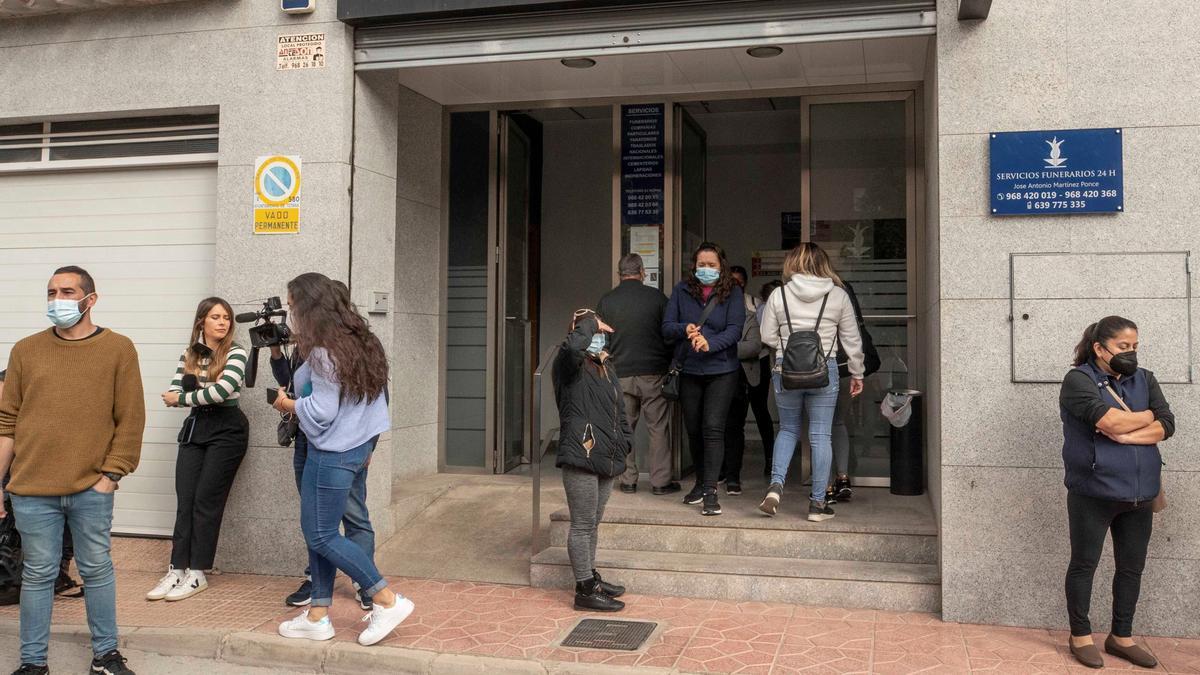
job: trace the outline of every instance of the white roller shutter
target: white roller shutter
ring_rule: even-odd
[[[0,369],[6,366],[14,341],[49,326],[45,314],[45,286],[55,267],[72,264],[86,268],[95,278],[100,299],[93,320],[133,339],[139,354],[148,416],[140,467],[122,482],[115,501],[114,532],[137,534],[171,534],[175,513],[174,471],[177,434],[186,411],[164,409],[159,395],[167,389],[181,351],[186,346],[195,305],[213,291],[217,173],[214,165],[55,173],[0,175],[0,355]]]

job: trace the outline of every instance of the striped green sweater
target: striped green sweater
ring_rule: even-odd
[[[248,360],[247,351],[235,343],[230,350],[225,367],[217,381],[211,383],[207,382],[207,367],[210,359],[204,358],[199,361],[200,372],[197,376],[200,388],[183,394],[182,382],[186,353],[181,356],[175,373],[168,391],[180,392],[179,405],[183,407],[212,405],[237,406]]]

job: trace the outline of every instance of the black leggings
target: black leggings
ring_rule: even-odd
[[[731,403],[738,385],[739,371],[716,375],[682,375],[680,401],[682,405],[684,422],[698,482],[707,489],[716,489],[724,457],[726,423]]]
[[[190,439],[179,444],[176,472],[177,513],[173,536],[171,563],[176,569],[210,570],[213,566],[226,502],[239,467],[247,451],[248,439],[248,420],[238,407],[209,406],[193,410],[195,427]]]
[[[1089,613],[1094,573],[1102,553],[1106,535],[1111,528],[1116,572],[1112,584],[1113,597],[1111,633],[1118,637],[1131,637],[1134,616],[1153,523],[1153,515],[1150,502],[1134,503],[1103,500],[1070,493],[1067,501],[1072,554],[1065,584],[1067,606],[1072,636],[1092,635]]]

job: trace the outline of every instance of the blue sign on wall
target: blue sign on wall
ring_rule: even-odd
[[[664,225],[665,166],[664,105],[659,104],[622,105],[621,178],[621,211],[623,225]]]
[[[995,132],[990,134],[990,172],[991,214],[1006,215],[1119,212],[1123,209],[1122,130],[1118,128],[1017,132]]]

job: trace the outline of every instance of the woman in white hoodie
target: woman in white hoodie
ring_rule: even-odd
[[[861,338],[852,304],[826,254],[818,245],[806,241],[793,249],[784,261],[784,286],[774,291],[767,301],[761,327],[762,343],[776,350],[776,365],[772,377],[780,421],[780,429],[774,445],[771,484],[759,509],[772,517],[777,512],[788,468],[799,440],[802,415],[807,414],[809,439],[812,450],[812,489],[807,520],[817,522],[833,518],[834,511],[825,500],[832,460],[831,430],[839,389],[837,358],[838,339],[848,358],[851,397],[859,395],[863,387],[864,361]],[[830,371],[828,386],[818,389],[783,389],[778,367],[791,332],[815,330],[820,334]]]

